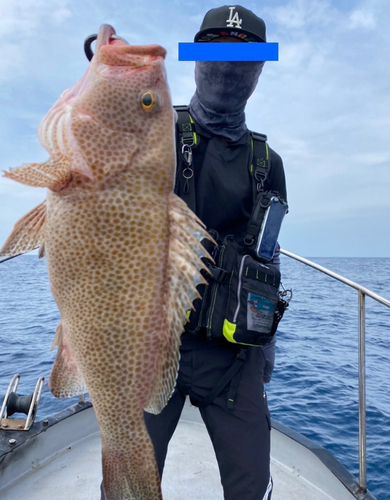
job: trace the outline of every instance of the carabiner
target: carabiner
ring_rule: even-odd
[[[182,153],[184,160],[187,165],[191,165],[192,163],[192,150],[191,146],[187,145],[188,144],[183,144],[182,149]]]

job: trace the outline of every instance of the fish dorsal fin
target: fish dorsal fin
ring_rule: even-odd
[[[0,251],[0,255],[14,256],[28,252],[43,245],[44,239],[44,234],[46,215],[46,201],[44,201],[20,219],[15,225],[11,233],[8,237]]]
[[[161,332],[168,337],[161,342],[163,346],[158,366],[155,387],[145,410],[155,414],[159,413],[167,403],[173,391],[176,380],[179,361],[180,338],[187,320],[187,311],[193,308],[193,301],[200,296],[195,286],[207,282],[199,271],[208,269],[200,257],[206,257],[212,260],[209,254],[200,242],[205,238],[212,240],[201,222],[196,216],[180,198],[172,193],[170,197],[169,209],[170,227],[170,239],[167,275],[168,279],[167,288],[168,297],[167,299],[168,305]]]

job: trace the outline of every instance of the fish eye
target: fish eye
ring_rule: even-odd
[[[148,91],[143,92],[141,96],[141,106],[144,111],[149,112],[155,109],[156,104],[158,104],[158,100],[154,94],[153,92],[148,90]]]

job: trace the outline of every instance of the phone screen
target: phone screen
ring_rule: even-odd
[[[265,213],[257,243],[256,253],[261,258],[268,261],[272,260],[276,246],[283,219],[287,211],[287,205],[281,202],[278,197],[275,196],[271,198],[271,203]]]

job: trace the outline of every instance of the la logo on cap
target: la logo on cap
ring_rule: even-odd
[[[227,27],[232,27],[241,28],[242,21],[243,20],[239,18],[238,12],[235,12],[233,17],[233,10],[237,7],[233,6],[231,7],[229,7],[230,12],[229,19],[226,20],[227,24]],[[235,22],[235,26],[234,24]]]

